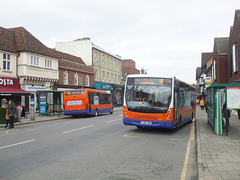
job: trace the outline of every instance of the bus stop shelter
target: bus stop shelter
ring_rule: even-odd
[[[39,115],[47,115],[51,116],[51,114],[53,114],[58,113],[60,117],[60,114],[63,110],[63,91],[49,90],[39,90],[38,92],[37,90],[38,102],[37,100],[38,104],[37,105],[39,109]]]
[[[229,125],[230,111],[228,110],[240,110],[240,83],[234,83],[232,84],[211,84],[207,89],[207,112],[208,122],[212,129],[216,134],[222,134],[224,128],[226,131],[226,135],[228,135]]]

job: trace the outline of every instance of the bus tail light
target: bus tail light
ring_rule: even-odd
[[[85,104],[85,109],[88,110],[89,108],[88,104]]]

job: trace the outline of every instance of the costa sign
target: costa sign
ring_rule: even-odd
[[[19,88],[20,83],[19,85],[19,79],[16,78],[12,78],[0,77],[0,87],[6,87],[4,88],[10,87]]]

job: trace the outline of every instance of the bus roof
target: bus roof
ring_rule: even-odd
[[[98,92],[110,94],[110,92],[108,91],[95,89],[85,88],[81,88],[77,89],[68,89],[63,91],[74,91],[83,90],[93,92]]]
[[[161,76],[153,76],[145,74],[130,74],[132,75],[128,75],[127,78],[142,77],[157,78],[165,78],[176,79],[181,82],[195,89],[197,88],[193,86],[175,77],[171,77]]]
[[[143,77],[156,78],[174,78],[172,77],[158,76],[153,76],[145,74],[130,74],[132,75],[128,75],[127,78],[130,77],[134,78],[135,77]]]

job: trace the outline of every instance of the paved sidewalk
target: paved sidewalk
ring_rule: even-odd
[[[240,180],[240,121],[236,115],[231,114],[229,129],[229,134],[227,137],[224,129],[223,131],[223,135],[216,135],[213,131],[210,126],[207,122],[207,115],[205,110],[201,110],[199,106],[197,108],[197,115],[196,119],[197,129],[197,150],[198,158],[197,156],[198,164],[198,180],[219,180],[223,179],[230,180],[230,179],[235,180]]]
[[[68,115],[64,115],[63,113],[59,115],[60,114],[55,114],[50,116],[46,115],[40,115],[39,117],[39,113],[35,113],[35,120],[30,120],[30,116],[29,113],[27,118],[23,117],[21,117],[21,122],[18,122],[14,123],[14,126],[24,125],[27,124],[43,122],[47,121],[51,121],[58,120],[66,118],[70,118],[72,117]],[[123,110],[123,107],[114,107],[113,110],[113,114],[115,111],[119,111]],[[0,124],[0,128],[1,128],[5,127],[5,124]]]

